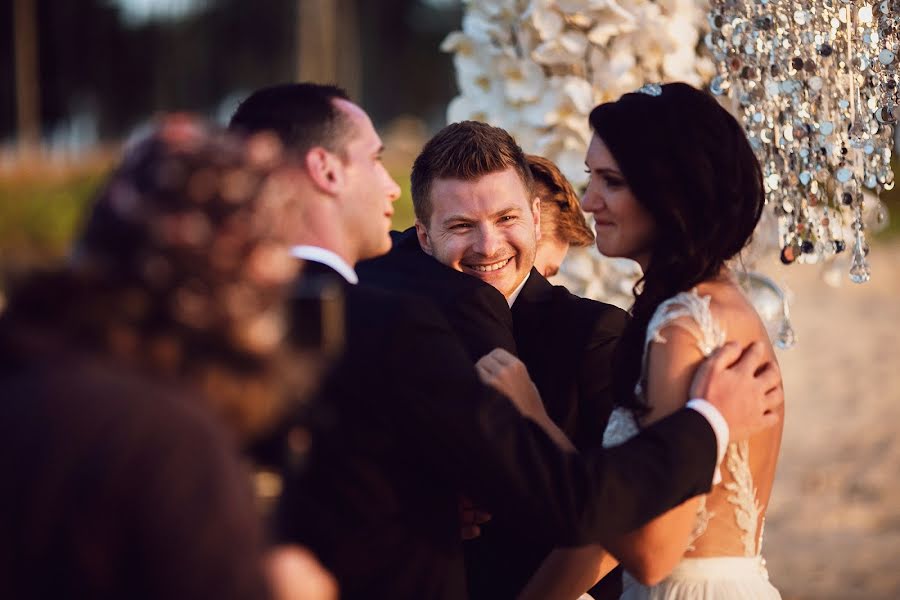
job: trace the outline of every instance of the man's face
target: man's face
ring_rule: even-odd
[[[438,179],[433,182],[430,194],[432,213],[428,224],[416,223],[420,243],[424,251],[449,267],[481,279],[509,297],[525,278],[533,266],[539,232],[539,199],[529,197],[524,184],[515,170],[510,168],[505,170],[488,174],[476,180]]]
[[[335,105],[349,120],[352,126],[343,147],[344,196],[341,211],[343,223],[349,236],[353,239],[358,261],[386,254],[391,247],[390,229],[394,203],[400,195],[400,188],[387,171],[382,162],[383,145],[369,118],[363,110],[351,102],[336,98]]]

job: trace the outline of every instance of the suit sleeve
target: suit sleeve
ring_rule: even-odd
[[[715,437],[710,425],[695,411],[681,410],[621,446],[608,450],[598,449],[582,455],[563,454],[537,426],[523,419],[509,401],[487,391],[477,379],[471,365],[446,323],[420,305],[404,307],[405,317],[392,343],[408,345],[415,364],[397,364],[385,377],[404,384],[395,386],[397,401],[390,403],[394,410],[404,412],[395,419],[411,447],[423,452],[430,463],[488,510],[501,511],[522,522],[530,533],[556,545],[575,545],[606,540],[638,527],[653,517],[708,489],[717,457]]]

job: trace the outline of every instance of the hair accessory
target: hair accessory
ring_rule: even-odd
[[[651,96],[660,96],[662,93],[662,85],[658,83],[646,83],[634,92],[644,94]]]

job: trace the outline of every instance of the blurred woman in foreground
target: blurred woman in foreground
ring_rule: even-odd
[[[281,418],[309,386],[311,370],[282,342],[288,330],[284,302],[298,269],[278,231],[292,201],[277,181],[282,152],[272,137],[258,136],[241,143],[185,117],[171,117],[128,151],[100,194],[69,264],[52,272],[35,275],[13,294],[0,321],[0,467],[7,492],[0,499],[0,598],[264,598],[270,595],[263,564],[264,542],[246,470],[236,451]],[[308,556],[281,552],[270,572],[291,577]],[[290,591],[292,586],[278,582],[275,589]]]

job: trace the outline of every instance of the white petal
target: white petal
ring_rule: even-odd
[[[593,90],[590,83],[579,77],[566,77],[563,86],[563,91],[565,95],[577,111],[586,115],[594,107],[594,97]]]
[[[552,8],[544,8],[539,5],[535,5],[529,16],[530,21],[542,40],[546,40],[553,39],[559,36],[563,31],[565,23],[561,14]]]
[[[484,15],[474,11],[465,13],[462,20],[462,29],[475,43],[482,44],[490,44],[496,41],[502,44],[506,44],[510,42],[510,33],[508,29]]]
[[[464,54],[471,54],[473,50],[474,45],[470,37],[461,31],[454,31],[447,35],[447,37],[441,42],[440,50],[447,53],[454,52],[460,52]]]
[[[541,96],[538,102],[526,105],[521,108],[522,116],[522,120],[532,126],[537,127],[545,127],[555,125],[559,120],[559,105],[563,102],[559,92],[550,88],[545,88],[544,92]]]
[[[581,150],[565,149],[556,154],[552,159],[566,178],[575,186],[583,186],[587,181],[587,176],[584,165],[585,155],[585,151]]]
[[[568,30],[559,37],[559,43],[565,50],[574,56],[583,58],[588,46],[588,40],[583,32],[575,30]]]
[[[500,61],[498,65],[498,71],[503,81],[507,99],[514,103],[531,102],[537,100],[546,83],[543,68],[532,61],[514,60],[505,59]]]
[[[490,120],[490,115],[488,110],[479,103],[475,102],[472,98],[464,96],[456,96],[449,104],[447,110],[447,124],[468,120],[482,121],[486,122]]]
[[[623,31],[620,25],[616,23],[600,22],[588,33],[588,40],[593,44],[599,46],[605,46],[611,38],[623,32]]]

